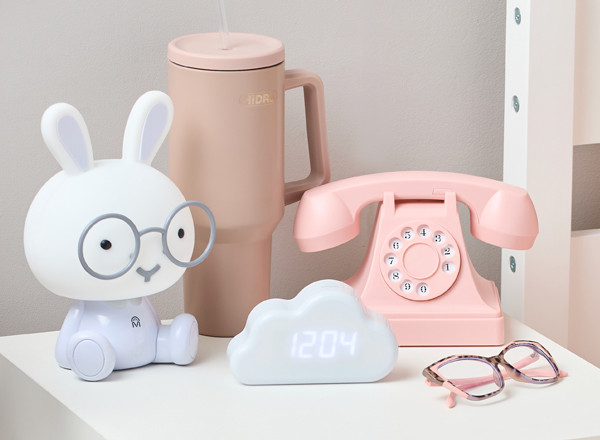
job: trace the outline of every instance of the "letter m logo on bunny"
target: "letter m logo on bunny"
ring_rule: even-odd
[[[44,184],[32,202],[25,222],[24,243],[27,260],[34,275],[50,292],[76,300],[65,319],[58,338],[55,355],[60,366],[70,369],[84,380],[102,380],[114,370],[136,367],[153,362],[172,362],[183,365],[194,361],[197,348],[197,323],[193,315],[183,314],[176,317],[171,326],[162,326],[147,296],[169,288],[182,276],[186,268],[197,265],[205,259],[213,246],[215,230],[214,219],[208,207],[198,201],[187,201],[172,181],[150,165],[168,133],[173,117],[173,104],[163,92],[153,91],[142,95],[134,105],[126,125],[121,159],[94,161],[89,132],[81,114],[69,104],[59,103],[48,108],[42,118],[42,133],[45,142],[62,169]],[[210,225],[210,236],[203,252],[193,257],[195,231],[191,208],[202,210]]]

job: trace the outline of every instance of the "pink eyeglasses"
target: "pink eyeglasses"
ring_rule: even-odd
[[[504,381],[511,378],[518,381],[536,384],[549,384],[557,382],[559,378],[567,376],[566,372],[559,370],[550,353],[540,344],[534,341],[520,340],[511,343],[495,357],[485,357],[470,355],[455,355],[447,357],[427,367],[423,371],[428,386],[442,386],[451,392],[446,402],[449,408],[455,407],[455,395],[463,397],[469,400],[483,400],[498,394],[504,387]],[[501,372],[500,366],[504,367]]]

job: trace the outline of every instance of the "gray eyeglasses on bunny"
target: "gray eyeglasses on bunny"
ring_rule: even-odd
[[[168,216],[163,228],[157,227],[147,228],[139,231],[131,219],[122,214],[110,213],[99,216],[92,220],[84,229],[79,239],[78,246],[78,258],[85,271],[94,277],[103,280],[111,280],[122,276],[133,267],[140,253],[141,241],[141,236],[151,232],[156,232],[161,234],[163,252],[172,263],[180,267],[188,268],[200,264],[209,254],[214,244],[215,238],[215,222],[213,214],[205,204],[195,201],[188,201],[177,206]],[[92,229],[101,222],[114,219],[123,228],[133,235],[133,251],[127,253],[127,263],[123,260],[119,270],[113,268],[114,272],[106,274],[94,270],[86,260],[84,254],[84,245],[86,238]],[[178,213],[193,206],[201,208],[207,214],[211,229],[208,244],[200,256],[191,261],[182,261],[176,258],[169,247],[168,237],[172,222]],[[152,275],[161,267],[157,264],[154,268],[148,271],[138,267],[137,272],[144,277],[144,282],[149,282]],[[114,245],[107,239],[102,239],[98,244],[104,250],[108,250]],[[178,227],[177,235],[180,239],[184,237],[185,233],[184,229]]]

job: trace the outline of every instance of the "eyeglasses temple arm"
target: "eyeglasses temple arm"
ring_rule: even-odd
[[[450,392],[447,399],[446,400],[446,404],[448,408],[453,408],[456,404],[456,395],[454,392]]]
[[[468,398],[468,394],[463,391],[458,389],[452,385],[448,382],[444,382],[443,387],[449,390],[451,392],[446,400],[446,404],[448,408],[453,408],[456,404],[456,395],[458,395],[464,398]]]
[[[523,373],[529,373],[530,375],[552,377],[555,373],[553,369],[543,368],[522,369],[535,361],[539,358],[528,356],[515,363],[512,366]],[[455,386],[463,390],[490,383],[494,381],[494,376],[492,375],[480,377],[472,378],[453,379],[452,382]],[[503,379],[513,378],[507,369],[501,372]],[[565,377],[569,374],[561,370],[559,370],[560,377]]]
[[[555,371],[548,368],[544,368],[546,369],[540,368],[539,369],[531,368],[533,369],[521,370],[523,373],[527,373],[531,375],[536,376],[551,377],[555,375]],[[559,377],[567,377],[568,375],[567,371],[559,370]]]

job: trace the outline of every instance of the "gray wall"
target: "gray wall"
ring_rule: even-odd
[[[315,0],[227,0],[230,30],[266,34],[282,40],[286,47],[286,67],[310,69],[321,76],[325,85],[328,129],[333,179],[390,170],[445,170],[502,179],[505,1]],[[179,35],[217,30],[215,1],[148,1],[23,0],[0,4],[0,30],[2,90],[0,94],[0,188],[1,194],[0,335],[58,329],[71,301],[47,292],[30,273],[23,253],[22,230],[27,208],[40,186],[60,169],[43,144],[39,127],[43,110],[57,101],[69,102],[79,109],[88,123],[96,159],[120,157],[123,129],[132,104],[143,92],[153,89],[167,90],[166,48],[169,41]],[[324,278],[346,279],[359,266],[367,243],[375,207],[363,210],[363,234],[345,246],[315,254],[302,254],[291,236],[296,206],[290,206],[274,236],[272,295],[288,298],[312,281]],[[286,179],[302,178],[307,170],[302,93],[292,92],[286,99]],[[468,244],[475,267],[486,277],[499,281],[500,253],[498,249],[470,238]],[[182,311],[181,284],[152,297],[161,318],[169,318]],[[162,148],[153,165],[167,173],[167,148]]]

